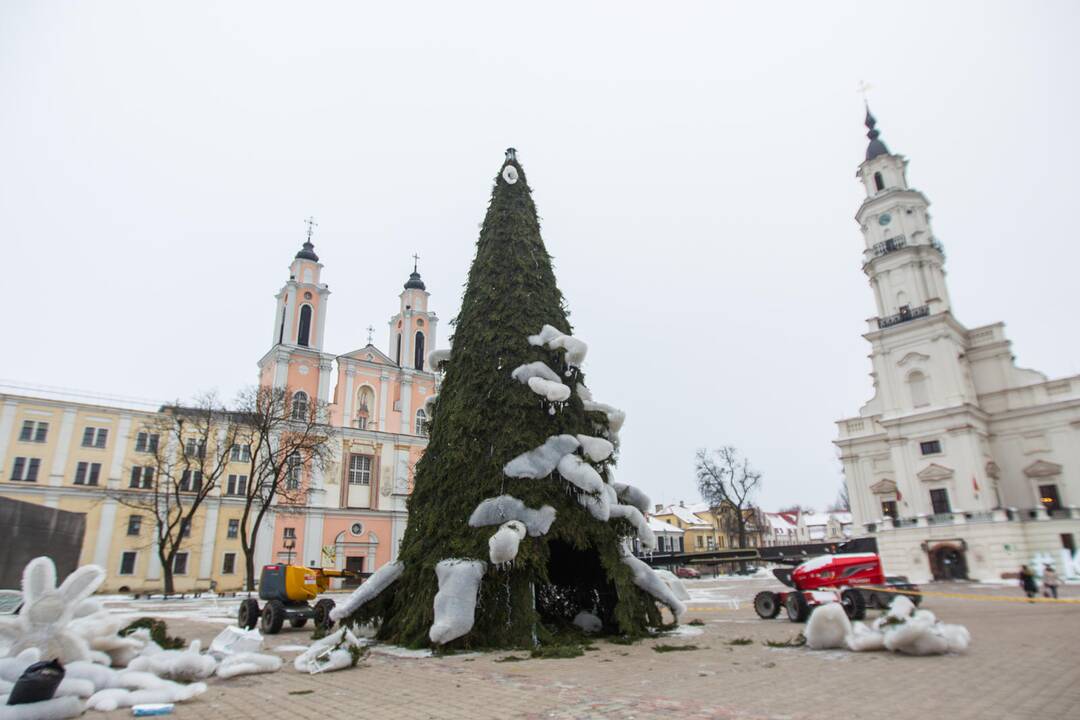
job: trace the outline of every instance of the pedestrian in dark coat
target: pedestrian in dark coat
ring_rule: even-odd
[[[1038,593],[1038,587],[1034,573],[1027,565],[1022,565],[1020,572],[1020,584],[1029,599],[1034,598]]]

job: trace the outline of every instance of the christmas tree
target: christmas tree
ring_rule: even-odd
[[[467,647],[530,647],[574,623],[591,631],[637,636],[662,623],[657,599],[677,614],[684,609],[661,579],[628,551],[632,537],[649,550],[655,543],[644,517],[649,501],[642,492],[613,480],[612,465],[624,414],[591,398],[581,368],[587,346],[573,336],[523,169],[511,148],[497,176],[477,245],[450,350],[431,353],[431,366],[445,371],[439,395],[430,401],[429,446],[415,468],[414,488],[408,502],[409,522],[397,562],[384,566],[333,612],[334,619],[377,624],[379,639],[414,647],[431,644]]]

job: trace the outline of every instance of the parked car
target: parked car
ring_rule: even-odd
[[[680,578],[689,579],[693,579],[700,578],[701,576],[700,572],[690,567],[680,567],[675,570],[675,575]]]

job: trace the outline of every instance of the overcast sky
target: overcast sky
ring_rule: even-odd
[[[619,478],[642,486],[656,501],[695,500],[695,448],[735,444],[764,472],[763,506],[829,503],[841,482],[834,421],[854,415],[871,394],[865,319],[876,312],[860,263],[863,241],[853,216],[864,194],[854,174],[867,146],[858,81],[871,82],[870,102],[888,147],[910,158],[909,181],[931,199],[934,234],[945,244],[953,309],[968,327],[1005,320],[1019,363],[1056,376],[1080,373],[1077,302],[1080,84],[1080,4],[1074,2],[956,3],[488,3],[54,2],[5,0],[0,6],[0,220],[7,319],[0,370],[3,379],[158,400],[185,398],[214,387],[227,397],[256,380],[256,361],[269,349],[275,295],[304,236],[304,217],[317,216],[316,245],[330,289],[326,351],[342,354],[363,345],[371,323],[381,346],[415,251],[444,335],[457,309],[493,180],[508,145],[519,148],[576,332],[591,345],[586,371],[596,398],[627,409]]]

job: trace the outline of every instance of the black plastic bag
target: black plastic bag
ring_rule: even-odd
[[[65,674],[65,670],[57,659],[45,662],[38,662],[29,666],[19,678],[12,689],[7,704],[12,705],[33,703],[52,699]]]

